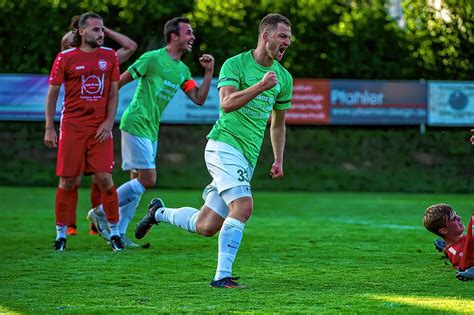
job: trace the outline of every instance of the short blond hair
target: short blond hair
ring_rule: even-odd
[[[438,203],[440,204],[435,204],[427,208],[423,217],[423,224],[427,230],[439,236],[444,237],[439,233],[439,229],[440,229],[446,226],[446,220],[450,218],[454,214],[454,210],[450,205],[442,203]]]

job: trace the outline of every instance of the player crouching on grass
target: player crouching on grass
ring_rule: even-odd
[[[464,226],[459,215],[447,204],[440,203],[431,206],[426,209],[423,219],[423,223],[427,230],[441,237],[444,241],[446,245],[444,250],[448,258],[456,270],[456,277],[460,280],[467,281],[474,280],[474,251],[473,228],[472,224],[474,217],[474,213],[471,217],[467,231],[467,234],[464,235]]]

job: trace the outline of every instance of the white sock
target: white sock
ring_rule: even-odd
[[[119,236],[119,234],[118,223],[112,223],[108,222],[109,226],[111,230],[111,236]]]
[[[217,268],[214,280],[219,280],[226,277],[231,277],[232,273],[232,265],[234,261],[236,255],[239,248],[242,237],[245,224],[238,220],[230,217],[227,217],[224,221],[219,234],[218,247],[218,259]]]
[[[121,234],[126,234],[127,229],[136,211],[136,209],[141,199],[140,195],[135,201],[130,203],[125,206],[121,207],[119,207],[119,230]]]
[[[57,234],[56,239],[57,240],[60,238],[67,238],[66,236],[66,232],[67,226],[65,225],[56,225],[56,230]]]
[[[120,186],[117,190],[119,202],[119,222],[118,226],[120,234],[125,234],[129,224],[133,217],[141,197],[145,191],[145,187],[137,180],[139,179],[134,179],[127,182]]]
[[[168,208],[164,207],[159,209],[155,212],[155,219],[159,222],[165,222],[169,223],[193,233],[197,232],[196,231],[196,223],[199,212],[199,210],[191,207],[173,208]]]

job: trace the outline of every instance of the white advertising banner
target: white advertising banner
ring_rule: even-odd
[[[437,126],[465,126],[474,127],[474,82],[452,81],[428,81],[428,125]]]

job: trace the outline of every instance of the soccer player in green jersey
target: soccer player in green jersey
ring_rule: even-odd
[[[291,24],[287,18],[279,14],[269,14],[260,21],[258,43],[256,49],[234,56],[225,62],[220,73],[218,85],[220,101],[220,117],[207,137],[209,139],[205,151],[205,162],[213,180],[205,189],[203,195],[205,202],[200,211],[189,206],[177,209],[164,207],[160,198],[152,200],[147,213],[138,224],[135,233],[137,238],[143,238],[152,226],[161,222],[166,222],[195,233],[205,236],[211,236],[219,231],[217,271],[209,286],[223,288],[243,288],[232,275],[232,266],[242,238],[245,223],[251,216],[253,209],[253,202],[250,183],[257,161],[267,123],[272,112],[270,134],[275,161],[271,167],[270,176],[274,179],[283,177],[283,157],[285,142],[285,112],[290,106],[293,79],[287,70],[279,63],[290,44],[291,34]]]
[[[165,23],[164,34],[167,43],[166,47],[145,53],[126,70],[121,76],[119,86],[122,86],[137,78],[139,82],[132,101],[124,112],[120,122],[122,151],[122,169],[131,171],[131,180],[118,187],[120,221],[119,228],[123,243],[128,247],[134,247],[139,246],[126,237],[125,233],[142,195],[146,189],[154,186],[156,182],[156,169],[155,162],[157,153],[159,128],[162,115],[165,109],[178,90],[182,89],[192,101],[198,105],[202,105],[207,97],[214,70],[214,59],[210,54],[205,54],[198,59],[205,71],[203,80],[200,86],[193,80],[189,69],[181,60],[183,53],[191,51],[195,38],[189,19],[182,17],[176,17]],[[108,234],[101,210],[96,208],[91,210],[88,215],[89,219],[96,225],[99,231],[103,236]]]

